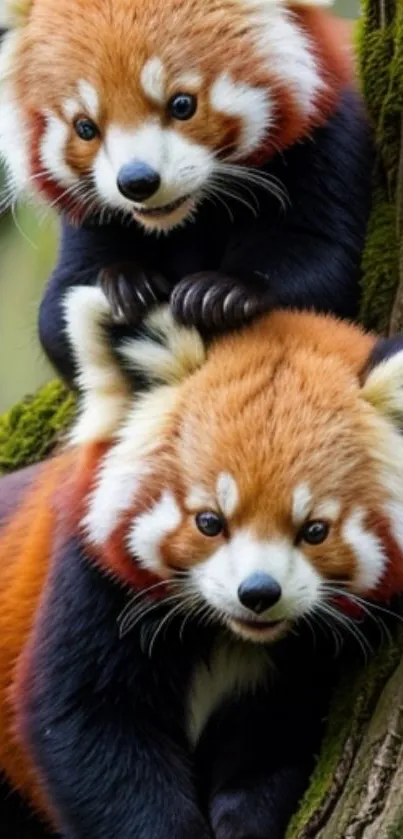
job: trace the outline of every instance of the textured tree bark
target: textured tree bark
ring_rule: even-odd
[[[403,659],[401,659],[395,670],[387,681],[375,706],[371,718],[352,761],[346,760],[347,773],[341,768],[342,780],[340,793],[337,803],[322,829],[316,835],[317,839],[391,839],[403,836]],[[348,756],[348,749],[343,753]]]
[[[391,644],[385,644],[371,662],[360,670],[354,664],[346,675],[329,717],[327,734],[310,788],[288,832],[287,839],[403,839],[403,630],[398,628]],[[364,297],[362,320],[366,326],[391,334],[403,331],[403,0],[362,0],[363,16],[360,45],[361,77],[369,111],[374,123],[379,150],[374,173],[374,205],[364,263]],[[397,610],[403,615],[403,606]]]

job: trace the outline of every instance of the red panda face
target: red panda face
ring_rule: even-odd
[[[250,365],[238,358],[239,366],[224,377],[206,367],[193,382],[184,399],[177,449],[183,485],[180,494],[166,490],[146,519],[136,520],[131,543],[133,554],[141,555],[146,528],[156,535],[161,526],[163,534],[152,560],[159,554],[162,565],[186,570],[187,593],[193,593],[238,636],[257,641],[274,641],[296,622],[313,617],[324,621],[337,616],[336,602],[346,595],[362,597],[379,587],[387,564],[386,553],[374,524],[383,495],[375,464],[368,456],[369,430],[365,408],[361,411],[357,383],[342,373],[337,362],[307,358],[303,351],[295,357],[280,353],[265,365],[264,351]],[[219,370],[223,356],[210,360]]]
[[[359,377],[374,341],[354,327],[314,316],[273,314],[235,336],[223,337],[209,352],[200,369],[181,385],[171,404],[169,420],[162,431],[148,427],[160,410],[167,410],[167,393],[155,394],[156,402],[144,404],[144,422],[134,415],[102,467],[101,479],[91,502],[85,525],[89,539],[103,550],[107,565],[129,582],[134,581],[136,566],[151,575],[154,592],[165,594],[168,588],[178,611],[200,610],[206,618],[222,622],[238,636],[257,642],[273,642],[298,621],[311,620],[338,622],[364,598],[388,596],[385,584],[392,555],[401,568],[399,585],[403,586],[403,445],[399,433],[367,402]],[[132,362],[139,363],[146,350],[142,344]],[[152,365],[157,356],[149,354]]]
[[[252,164],[293,143],[330,114],[342,82],[344,66],[331,37],[328,20],[320,10],[294,10],[281,0],[152,0],[110,2],[106,0],[34,0],[27,21],[4,48],[4,78],[0,102],[0,151],[18,185],[24,180],[22,168],[33,186],[57,205],[80,215],[99,210],[115,211],[135,218],[148,230],[167,231],[191,216],[201,201],[225,193],[229,181],[242,198],[242,184],[247,185],[245,164]]]

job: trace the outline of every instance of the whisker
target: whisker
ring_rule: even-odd
[[[372,648],[365,635],[361,632],[356,624],[352,620],[332,606],[327,602],[320,602],[317,607],[320,610],[332,619],[336,621],[347,631],[354,637],[361,649],[365,660],[367,660],[368,654],[373,652]]]
[[[131,607],[124,616],[120,615],[118,621],[119,631],[119,637],[123,638],[129,632],[142,620],[150,615],[155,611],[171,603],[176,602],[181,598],[181,591],[170,595],[162,600],[152,601],[147,600],[145,603],[140,602],[133,605]]]
[[[378,611],[403,623],[403,615],[388,608],[382,606],[355,593],[348,591],[343,588],[339,589],[331,584],[323,584],[321,588],[324,592],[333,595],[346,597],[353,602],[362,607],[364,611],[374,619],[377,618],[371,614],[371,610]],[[349,585],[350,581],[346,581],[344,584]]]
[[[171,610],[159,624],[151,640],[149,647],[149,656],[151,659],[152,654],[155,644],[157,638],[164,626],[166,626],[183,607],[183,603],[181,601],[178,605],[174,606]]]
[[[217,183],[212,177],[212,185],[216,190],[216,194],[220,193],[244,205],[256,218],[257,214],[257,208],[251,204],[243,197],[236,192],[229,189],[227,185],[224,189],[221,184]]]
[[[279,178],[269,173],[265,172],[240,164],[231,164],[220,161],[217,165],[213,176],[223,179],[230,179],[233,181],[240,181],[244,187],[244,182],[248,183],[252,186],[266,191],[278,200],[284,210],[287,204],[290,204],[289,196],[287,191]]]
[[[204,197],[208,200],[213,200],[214,198],[220,202],[224,207],[228,213],[231,223],[234,223],[234,216],[230,208],[222,196],[218,193],[214,191],[214,188],[209,185],[209,191],[207,191],[207,187],[204,191]]]
[[[333,639],[335,647],[335,655],[338,656],[342,648],[343,644],[343,639],[341,634],[338,628],[330,621],[329,621],[325,615],[319,612],[314,612],[312,615],[313,621],[317,623],[318,626],[325,631],[329,631],[332,639]]]

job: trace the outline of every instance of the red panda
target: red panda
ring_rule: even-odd
[[[105,839],[115,831],[119,837],[200,839],[256,836],[280,839],[310,774],[323,707],[318,705],[332,660],[302,643],[305,621],[330,620],[339,625],[351,608],[386,601],[403,587],[403,444],[401,436],[403,352],[379,362],[380,342],[355,326],[317,315],[274,312],[238,333],[206,345],[198,332],[175,324],[167,308],[156,311],[131,337],[118,332],[104,295],[99,289],[77,288],[67,302],[68,332],[80,373],[82,407],[66,450],[43,465],[0,530],[0,766],[8,779],[63,836]],[[197,756],[206,752],[205,732],[219,715],[219,731],[206,739],[220,770],[205,762],[203,775],[215,779],[202,807],[196,780]],[[282,665],[277,687],[270,676],[277,655]],[[242,738],[237,756],[232,742]]]
[[[38,193],[64,214],[59,264],[46,291],[40,314],[40,336],[45,349],[59,371],[71,382],[75,371],[62,323],[62,300],[69,285],[101,283],[118,315],[136,323],[155,302],[169,299],[176,318],[215,333],[237,325],[275,306],[309,308],[354,317],[359,297],[359,266],[370,202],[372,136],[354,82],[350,59],[335,22],[326,10],[328,0],[288,2],[284,0],[117,0],[31,0],[21,3],[8,2],[15,14],[0,53],[0,154],[9,173],[10,194]]]

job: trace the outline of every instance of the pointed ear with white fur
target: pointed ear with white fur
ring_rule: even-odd
[[[78,372],[76,381],[81,397],[81,407],[80,414],[71,434],[71,441],[76,444],[110,439],[116,431],[130,404],[131,388],[112,346],[109,333],[112,322],[112,316],[108,302],[101,289],[94,287],[78,286],[69,292],[65,300],[65,314],[66,330],[75,359]]]
[[[99,287],[78,286],[69,292],[65,301],[66,330],[75,359],[78,372],[77,384],[81,397],[81,412],[72,434],[72,443],[84,443],[110,439],[118,430],[141,395],[153,392],[158,401],[158,391],[162,388],[163,400],[167,398],[167,388],[178,386],[202,365],[206,356],[206,348],[200,334],[194,329],[184,327],[175,322],[167,305],[158,306],[137,328],[129,328],[114,322],[108,301]]]
[[[363,398],[385,417],[392,421],[399,429],[403,429],[403,336],[398,336],[394,338],[379,340],[373,349],[363,376],[362,394]]]

